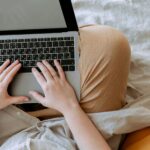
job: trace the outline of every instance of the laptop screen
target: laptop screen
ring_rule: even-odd
[[[5,31],[22,30],[41,29],[51,29],[56,28],[54,29],[61,28],[67,28],[66,22],[63,14],[61,6],[59,0],[0,0],[0,31]]]

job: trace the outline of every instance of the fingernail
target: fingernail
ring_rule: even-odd
[[[18,60],[16,60],[12,63],[18,63]]]
[[[37,65],[40,65],[40,62],[37,62]]]
[[[24,101],[29,101],[29,98],[25,98],[27,99],[24,99]]]
[[[32,71],[35,71],[37,69],[33,68],[32,67]]]

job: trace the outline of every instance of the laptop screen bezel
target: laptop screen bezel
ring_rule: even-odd
[[[4,31],[0,31],[0,35],[10,35],[25,34],[30,34],[51,33],[58,33],[72,31],[77,31],[79,30],[78,27],[75,16],[73,8],[71,1],[72,0],[59,0],[61,7],[66,23],[67,27],[65,28],[57,28],[49,29],[51,28],[45,29],[36,29],[14,30]]]

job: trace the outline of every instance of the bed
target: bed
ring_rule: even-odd
[[[142,1],[143,0],[72,0],[75,13],[77,20],[79,26],[90,24],[100,24],[109,25],[119,29],[128,37],[131,46],[132,52],[132,56],[130,72],[129,76],[127,93],[126,100],[126,104],[124,108],[120,110],[114,111],[91,114],[89,116],[108,142],[112,149],[113,150],[117,150],[122,139],[123,135],[150,126],[150,58],[150,27],[149,29],[150,21],[150,16],[149,18],[150,10],[150,1],[146,0]],[[35,146],[39,145],[44,142],[45,142],[44,146],[53,147],[50,149],[76,150],[77,146],[74,140],[68,126],[63,118],[56,118],[41,122],[37,121],[36,125],[25,130],[24,134],[25,138],[23,142],[29,145],[23,150],[31,149],[30,145]],[[16,142],[15,135],[3,145],[3,150],[8,149],[14,150],[19,149],[17,144],[15,145],[12,143]],[[26,139],[26,133],[31,131],[32,129],[34,133],[34,136],[28,137]],[[6,108],[6,113],[9,113],[9,111],[13,106]],[[36,147],[36,150],[39,150],[39,147]],[[49,140],[42,140],[47,138]],[[23,143],[21,146],[24,147]],[[20,144],[20,141],[17,143]]]

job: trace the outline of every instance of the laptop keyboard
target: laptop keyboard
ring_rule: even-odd
[[[24,39],[20,39],[4,40],[0,40],[0,65],[2,65],[5,60],[8,59],[10,59],[13,63],[13,61],[18,60],[22,63],[22,67],[21,72],[31,72],[31,68],[34,67],[36,67],[36,63],[39,61],[46,60],[55,68],[53,60],[56,59],[57,59],[63,68],[64,71],[73,71],[75,70],[75,66],[74,47],[74,37],[58,37],[56,38],[42,38]]]

